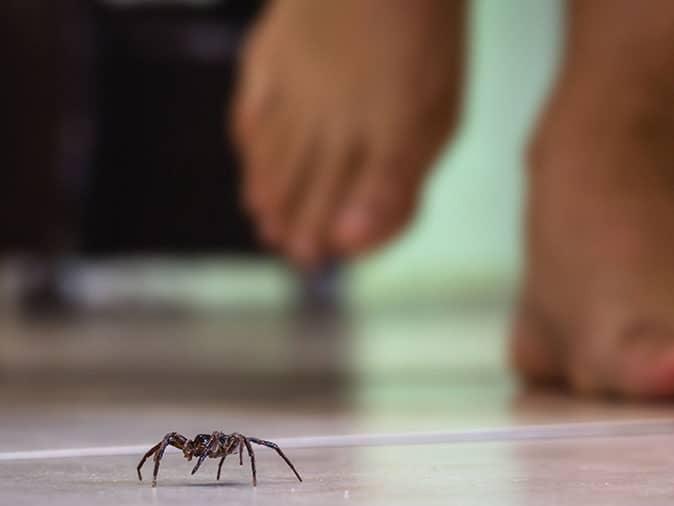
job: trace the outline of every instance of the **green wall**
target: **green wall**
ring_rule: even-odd
[[[415,223],[399,240],[381,252],[357,264],[351,272],[351,293],[356,299],[367,302],[395,297],[402,292],[423,295],[479,293],[511,287],[517,278],[521,256],[520,247],[520,216],[523,192],[522,149],[555,72],[561,40],[562,8],[558,0],[475,0],[472,5],[468,86],[462,127],[454,142],[439,160],[433,175],[428,182],[424,203]]]

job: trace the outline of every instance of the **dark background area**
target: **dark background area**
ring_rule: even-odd
[[[1,54],[9,71],[4,74],[0,91],[5,136],[0,154],[0,227],[3,231],[0,247],[3,253],[18,251],[54,255],[74,253],[96,256],[114,254],[149,253],[258,252],[249,224],[237,205],[238,176],[235,155],[226,137],[225,119],[236,71],[236,55],[243,36],[260,9],[261,1],[221,1],[208,6],[117,6],[83,0],[7,0],[0,5]]]

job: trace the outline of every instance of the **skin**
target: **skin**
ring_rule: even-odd
[[[256,219],[261,237],[306,269],[331,256],[350,256],[369,251],[398,233],[412,217],[428,167],[456,124],[461,78],[464,3],[433,0],[343,0],[339,2],[317,2],[313,0],[280,0],[270,3],[249,40],[243,58],[243,74],[235,104],[234,130],[245,166],[244,203]]]
[[[646,398],[670,396],[674,393],[674,185],[674,3],[664,0],[639,3],[628,0],[571,1],[566,56],[557,85],[535,134],[529,154],[526,271],[521,306],[514,328],[512,355],[514,366],[528,381],[565,382],[576,392]]]
[[[526,265],[519,308],[514,319],[511,346],[513,365],[525,382],[563,383],[579,393],[653,398],[674,395],[674,130],[674,3],[669,0],[572,0],[568,2],[567,47],[558,80],[536,129],[529,148]],[[244,197],[264,239],[301,266],[311,267],[335,255],[345,259],[371,251],[400,232],[412,217],[429,165],[455,126],[458,116],[464,31],[464,4],[447,0],[351,0],[328,2],[277,0],[272,2],[254,31],[243,57],[244,71],[236,101],[234,125],[244,164]]]

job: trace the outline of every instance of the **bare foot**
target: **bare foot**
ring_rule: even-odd
[[[512,348],[514,365],[527,381],[563,381],[579,392],[641,397],[674,396],[674,52],[674,3],[666,1],[643,3],[622,0],[609,2],[572,2],[567,58],[556,93],[540,125],[531,154],[529,178],[527,270],[520,312],[515,324]]]
[[[330,256],[353,255],[373,249],[399,231],[412,216],[424,175],[456,121],[463,46],[463,1],[438,0],[346,0],[334,3],[311,0],[277,1],[273,1],[254,30],[244,53],[243,74],[235,106],[235,128],[245,167],[245,203],[255,216],[263,237],[302,265],[312,265]]]

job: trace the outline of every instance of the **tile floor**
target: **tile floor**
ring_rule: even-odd
[[[276,388],[264,383],[251,392],[211,389],[214,376],[191,375],[204,355],[190,353],[195,342],[208,351],[206,367],[216,370],[219,356],[225,365],[235,356],[242,372],[241,359],[258,355],[254,375],[284,347],[281,341],[262,348],[256,338],[242,340],[231,336],[231,325],[221,346],[214,340],[219,326],[168,324],[70,324],[48,329],[5,321],[0,326],[0,372],[0,452],[97,446],[152,444],[170,429],[190,434],[222,428],[267,438],[315,435],[450,430],[591,421],[674,419],[674,405],[637,405],[574,399],[557,392],[525,392],[517,386],[503,364],[503,312],[473,312],[403,320],[389,318],[357,319],[347,334],[339,361],[331,370],[343,368],[345,381],[324,396],[302,390],[279,399],[278,376],[266,377]],[[196,476],[189,476],[190,465],[177,454],[167,455],[156,490],[135,478],[135,466],[140,455],[70,459],[0,461],[0,505],[179,505],[183,504],[280,505],[510,505],[662,505],[674,503],[674,433],[670,435],[386,447],[288,449],[288,453],[305,479],[300,485],[272,451],[258,450],[258,488],[251,488],[248,468],[233,461],[226,463],[222,482],[215,482],[215,462],[210,460]],[[169,328],[169,365],[183,364],[177,379],[149,358],[161,356],[159,337]],[[142,380],[143,366],[163,380],[160,385]],[[294,343],[303,354],[321,354],[320,348]],[[94,381],[96,370],[105,370],[106,385]],[[189,345],[174,336],[184,331],[193,337]],[[40,364],[49,364],[47,376],[39,376]],[[229,385],[247,385],[228,375]],[[279,375],[293,365],[277,365]]]

